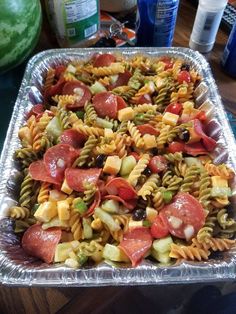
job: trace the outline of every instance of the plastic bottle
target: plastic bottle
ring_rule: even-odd
[[[212,50],[215,40],[216,36],[221,20],[224,10],[228,1],[226,0],[199,0],[199,3],[195,19],[193,28],[190,39],[189,46],[193,49],[203,53],[206,53]]]
[[[224,50],[224,52],[222,58],[222,64],[225,72],[232,76],[236,78],[236,22],[235,22],[232,30],[231,31],[228,41]]]
[[[58,42],[61,47],[84,47],[89,46],[96,41],[96,35],[99,29],[100,24],[99,21],[99,0],[45,0],[46,9],[49,21],[53,30],[54,30]]]
[[[138,0],[138,9],[140,17],[140,24],[138,28],[137,35],[137,46],[145,46],[166,47],[170,47],[172,43],[175,27],[177,15],[179,0]]]

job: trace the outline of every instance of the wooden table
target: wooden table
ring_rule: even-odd
[[[193,292],[197,290],[201,285],[186,285],[182,286],[173,286],[141,288],[119,287],[81,288],[22,288],[0,287],[0,313],[66,313],[146,313],[158,313],[165,313],[169,309],[181,305],[182,301],[189,299]],[[220,61],[228,36],[227,34],[219,30],[213,51],[206,56],[210,64],[225,106],[230,110],[236,114],[236,80],[229,77],[222,72],[220,65]],[[188,47],[188,44],[196,10],[185,0],[181,0],[180,5],[174,41],[174,46],[179,46]],[[56,47],[55,41],[49,40],[48,34],[44,31],[41,35],[40,42],[36,51]],[[217,286],[222,288],[222,284]]]

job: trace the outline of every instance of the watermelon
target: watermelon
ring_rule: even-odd
[[[0,0],[0,72],[3,72],[12,68],[24,61],[27,58],[34,48],[38,40],[41,28],[42,15],[40,1],[38,0]]]

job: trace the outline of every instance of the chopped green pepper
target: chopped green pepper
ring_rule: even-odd
[[[171,191],[164,191],[163,193],[162,191],[162,196],[165,203],[168,204],[172,199],[173,195]]]
[[[87,262],[88,258],[87,256],[82,253],[81,252],[78,256],[78,261],[80,265],[81,266]]]
[[[85,202],[81,199],[82,200],[78,200],[75,205],[75,211],[81,214],[84,214],[87,210],[88,208]]]
[[[76,111],[76,114],[79,119],[84,119],[85,112],[81,111]]]
[[[151,225],[150,221],[146,220],[143,221],[143,226],[146,227],[150,227]]]

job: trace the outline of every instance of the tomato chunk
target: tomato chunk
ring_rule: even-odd
[[[191,77],[189,72],[185,70],[181,71],[180,71],[177,77],[178,82],[181,84],[184,82],[189,83],[191,82]]]
[[[183,105],[180,103],[176,103],[178,102],[171,104],[170,104],[166,107],[165,112],[169,112],[173,114],[179,115],[183,108]]]
[[[107,183],[106,188],[108,193],[112,195],[117,195],[124,199],[125,200],[129,200],[133,199],[137,197],[137,193],[133,187],[124,179],[119,177],[115,177],[117,178],[112,179]]]
[[[164,207],[159,214],[164,223],[167,227],[170,233],[176,237],[185,239],[188,241],[195,236],[200,229],[204,225],[205,219],[205,215],[204,210],[202,206],[196,198],[187,193],[179,193],[174,197],[172,202]]]
[[[149,162],[148,166],[152,172],[153,173],[159,173],[167,169],[167,165],[168,163],[165,157],[163,156],[158,156],[160,155],[152,157],[150,161]]]
[[[180,152],[184,152],[185,150],[185,143],[178,141],[174,141],[170,143],[168,147],[168,152],[173,153]]]
[[[166,237],[169,233],[168,227],[167,226],[164,221],[161,217],[162,216],[157,216],[152,224],[151,229],[151,233],[152,237],[157,238],[161,238]]]

